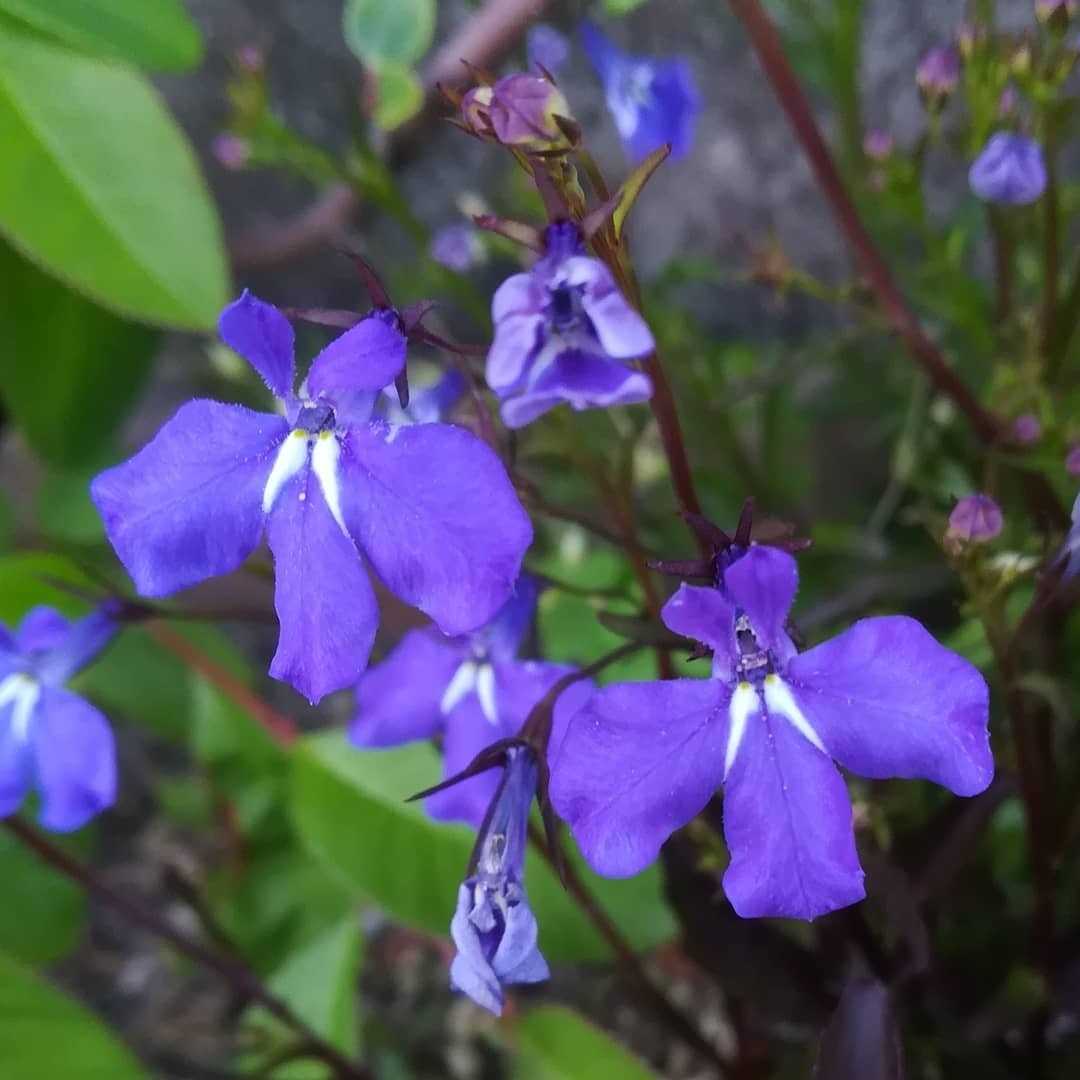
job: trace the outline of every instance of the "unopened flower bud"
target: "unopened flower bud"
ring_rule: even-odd
[[[1076,476],[1080,476],[1080,444],[1076,444],[1069,449],[1065,461],[1065,467],[1067,472],[1071,475]]]
[[[895,147],[894,137],[889,133],[875,128],[865,134],[863,141],[863,149],[866,157],[875,162],[883,162],[891,156]]]
[[[216,135],[211,144],[211,151],[216,160],[225,168],[234,171],[241,169],[249,162],[251,154],[250,142],[242,137],[229,132],[223,132]]]
[[[1013,436],[1016,441],[1025,445],[1029,445],[1041,439],[1042,429],[1038,417],[1032,413],[1025,413],[1016,418],[1013,424]]]
[[[555,85],[545,78],[530,74],[514,74],[499,80],[492,89],[492,99],[488,112],[491,124],[496,136],[501,143],[536,149],[551,148],[556,145],[565,145],[567,139],[556,122],[556,117],[570,118],[568,102]]]
[[[940,108],[955,90],[959,82],[960,70],[960,57],[956,49],[951,46],[937,46],[930,49],[923,57],[916,70],[916,83],[928,108]]]
[[[946,545],[953,550],[961,550],[966,544],[990,542],[1001,533],[1003,526],[1003,517],[1000,507],[990,496],[983,494],[973,494],[961,498],[953,509],[949,517],[945,538]]]
[[[970,168],[969,183],[974,193],[984,201],[1012,205],[1024,205],[1037,201],[1044,192],[1047,182],[1046,168],[1041,147],[1034,140],[1022,135],[1006,132],[998,132],[991,137]]]
[[[1000,118],[1004,119],[1008,119],[1016,112],[1019,102],[1019,95],[1016,89],[1012,85],[1008,85],[1003,89],[998,101],[998,113]]]
[[[235,55],[235,60],[238,67],[248,74],[255,75],[261,74],[265,67],[265,54],[260,46],[252,44],[247,44],[238,49]]]

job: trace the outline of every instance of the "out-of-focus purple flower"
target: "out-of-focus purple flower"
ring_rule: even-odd
[[[251,146],[247,139],[229,132],[221,132],[213,138],[211,145],[211,151],[215,159],[225,168],[234,171],[242,169],[250,160],[251,152]]]
[[[572,118],[568,103],[556,86],[546,78],[536,74],[518,73],[504,77],[491,86],[480,86],[469,91],[461,101],[462,120],[473,132],[508,145],[532,149],[547,149],[567,145],[566,137],[556,121],[556,117]]]
[[[863,150],[868,159],[877,162],[883,162],[891,156],[895,148],[895,142],[893,137],[890,133],[877,129],[871,129],[865,135],[863,141]]]
[[[1065,463],[1066,471],[1071,475],[1080,476],[1080,443],[1070,448],[1066,456]]]
[[[1032,413],[1024,413],[1017,417],[1013,424],[1013,436],[1016,441],[1026,446],[1036,442],[1041,438],[1042,432],[1041,424],[1037,416]]]
[[[713,650],[712,678],[611,685],[596,692],[573,722],[552,760],[551,798],[558,813],[568,821],[587,860],[599,873],[616,877],[634,875],[653,861],[666,837],[699,814],[722,784],[724,832],[731,858],[722,885],[736,912],[743,917],[781,916],[810,919],[864,898],[863,874],[854,845],[851,803],[835,762],[861,776],[930,779],[963,796],[983,791],[994,774],[988,736],[988,689],[973,665],[937,643],[916,620],[900,616],[863,619],[832,640],[799,654],[784,627],[798,584],[793,557],[771,547],[754,546],[725,569],[721,589],[683,585],[662,610],[668,628]]]
[[[974,193],[984,201],[1014,205],[1030,204],[1040,198],[1046,188],[1047,176],[1042,150],[1038,143],[1025,136],[1008,132],[1000,132],[993,134],[972,165],[969,172],[969,183]]]
[[[986,494],[976,493],[961,498],[950,514],[945,539],[955,544],[984,543],[994,539],[1001,533],[1003,526],[1003,513],[995,500]]]
[[[1017,110],[1019,103],[1019,96],[1018,92],[1014,86],[1010,84],[1003,89],[999,98],[998,107],[998,114],[1001,119],[1008,119],[1012,117]]]
[[[94,659],[116,633],[115,608],[107,603],[74,624],[53,609],[42,606],[29,611],[13,634],[0,623],[0,818],[16,812],[33,786],[41,793],[40,821],[44,827],[61,833],[78,829],[115,801],[116,785],[115,747],[111,728],[101,712],[82,698],[64,688],[66,682]]]
[[[235,57],[237,65],[244,71],[251,75],[259,74],[264,70],[266,60],[264,51],[260,46],[253,44],[247,44],[236,50]]]
[[[920,61],[916,70],[916,84],[928,104],[941,105],[955,90],[958,84],[960,75],[960,54],[951,44],[930,48]]]
[[[444,226],[437,230],[431,242],[430,251],[431,257],[441,265],[460,273],[466,272],[476,265],[482,251],[482,247],[475,227],[468,224],[460,223]]]
[[[379,308],[329,344],[315,359],[298,395],[294,391],[294,337],[291,325],[278,309],[247,293],[224,310],[218,326],[223,340],[250,363],[284,407],[284,415],[257,413],[242,407],[203,400],[186,403],[138,455],[96,477],[90,489],[111,543],[143,596],[163,596],[239,567],[266,535],[276,566],[275,604],[280,622],[279,644],[269,672],[313,700],[355,683],[365,666],[378,623],[377,601],[359,554],[364,553],[389,590],[428,614],[445,633],[466,633],[487,622],[510,595],[533,531],[500,462],[485,444],[460,427],[432,423],[398,427],[372,415],[376,397],[404,369],[406,341],[397,312]]]
[[[528,64],[531,69],[538,66],[554,75],[567,62],[570,47],[567,38],[552,26],[541,23],[530,28],[527,37],[527,52]]]
[[[393,387],[385,387],[375,404],[375,415],[394,426],[436,423],[447,419],[467,389],[467,381],[459,371],[452,369],[444,373],[436,382],[418,389],[413,388],[407,408],[401,408],[397,390]]]
[[[350,728],[350,740],[359,747],[385,747],[442,735],[445,775],[454,777],[490,744],[517,734],[529,713],[558,680],[573,671],[569,666],[516,658],[529,630],[540,589],[534,578],[523,573],[513,595],[486,628],[450,640],[432,628],[409,631],[387,658],[364,674],[357,687],[357,711]],[[495,791],[496,777],[487,771],[428,797],[425,805],[433,817],[442,820],[462,820],[478,826]],[[563,731],[590,691],[591,684],[584,680],[564,690],[556,705],[553,718],[555,732]]]
[[[608,269],[598,260],[586,255],[577,226],[560,222],[547,228],[545,254],[529,272],[510,276],[495,293],[492,306],[495,335],[487,360],[486,379],[502,402],[501,416],[509,428],[523,427],[561,402],[579,410],[642,402],[651,396],[653,386],[646,375],[628,366],[627,361],[648,355],[654,349],[654,340],[644,320],[619,291]]]
[[[1060,583],[1065,583],[1075,578],[1080,571],[1080,495],[1078,495],[1073,505],[1071,517],[1071,525],[1064,542],[1054,561],[1054,567],[1061,567],[1061,574]]]
[[[504,985],[541,982],[549,977],[549,968],[537,946],[538,927],[523,884],[529,810],[537,787],[538,767],[530,748],[514,746],[507,751],[506,762],[478,835],[475,863],[459,889],[456,910],[451,923],[451,934],[458,951],[450,967],[451,988],[466,993],[472,1000],[496,1015],[501,1015]]]
[[[672,158],[682,157],[690,150],[701,102],[689,63],[684,58],[660,59],[631,55],[620,50],[592,22],[584,21],[580,29],[586,51],[603,84],[606,101],[628,156],[637,162],[667,142],[672,146]]]

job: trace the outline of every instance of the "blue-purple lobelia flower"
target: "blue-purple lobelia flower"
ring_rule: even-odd
[[[1073,506],[1071,516],[1071,525],[1064,542],[1054,560],[1053,566],[1060,569],[1062,582],[1070,581],[1080,573],[1080,495],[1078,495]]]
[[[628,156],[637,162],[664,144],[671,144],[673,158],[683,157],[691,148],[696,120],[701,108],[701,102],[689,64],[683,57],[664,60],[627,54],[620,50],[591,22],[586,21],[580,26],[584,47],[603,84],[607,104]]]
[[[251,364],[283,405],[284,415],[258,413],[239,406],[199,400],[185,404],[134,458],[97,476],[90,489],[114,548],[143,596],[162,596],[237,568],[254,550],[265,532],[276,566],[275,602],[280,624],[279,644],[269,671],[313,700],[355,683],[366,664],[378,622],[377,601],[360,557],[363,552],[390,591],[428,614],[446,634],[464,634],[489,620],[510,594],[533,533],[498,457],[482,442],[461,428],[434,423],[399,426],[372,415],[378,394],[404,368],[406,341],[397,312],[380,308],[330,343],[315,359],[299,393],[294,393],[293,329],[281,311],[246,292],[223,312],[219,326],[223,340]]]
[[[652,384],[647,375],[627,365],[629,360],[646,356],[654,350],[654,338],[640,315],[620,293],[609,270],[598,260],[586,255],[577,225],[565,221],[547,227],[544,254],[529,272],[511,276],[496,291],[492,305],[495,336],[487,358],[486,381],[500,399],[502,420],[511,428],[521,428],[560,403],[568,403],[575,409],[602,408],[644,401],[652,395]]]
[[[443,266],[460,273],[465,273],[476,265],[482,254],[482,247],[476,228],[471,224],[457,223],[444,226],[436,231],[430,246],[430,254],[433,260]]]
[[[530,712],[559,679],[573,672],[570,666],[516,658],[529,631],[539,592],[535,579],[525,573],[519,578],[514,595],[484,629],[451,640],[430,628],[409,631],[388,657],[365,673],[357,686],[357,712],[350,729],[351,742],[360,747],[386,747],[441,734],[445,777],[457,775],[482,751],[493,743],[517,735]],[[494,794],[497,778],[489,770],[428,796],[425,807],[439,820],[461,820],[478,826]],[[559,697],[552,717],[559,739],[570,717],[585,701],[592,685],[584,680],[567,688]]]
[[[114,608],[108,603],[74,624],[56,611],[43,605],[29,611],[13,635],[0,623],[0,818],[15,812],[33,787],[41,794],[40,822],[48,829],[63,832],[77,829],[114,802],[116,791],[115,747],[111,728],[101,711],[63,686],[107,645],[117,629]]]
[[[601,873],[615,877],[635,874],[654,860],[665,838],[703,810],[717,789],[724,786],[724,832],[731,859],[722,884],[736,912],[743,917],[780,916],[811,919],[864,898],[863,874],[854,843],[851,805],[845,784],[833,761],[866,778],[928,778],[961,795],[974,795],[988,786],[994,772],[987,731],[989,691],[980,673],[965,660],[939,645],[917,621],[904,617],[869,618],[804,653],[798,653],[784,627],[798,585],[795,559],[778,549],[755,546],[724,569],[720,589],[683,585],[662,610],[666,626],[713,649],[712,678],[612,685],[599,691],[573,720],[552,761],[551,797],[556,811],[569,822],[586,859]]]
[[[1013,205],[1031,204],[1042,196],[1047,182],[1046,166],[1041,148],[1037,142],[1023,135],[1007,132],[998,132],[992,136],[969,169],[969,183],[974,193],[983,201]]]
[[[433,383],[417,388],[413,386],[406,406],[402,409],[396,387],[384,388],[376,403],[375,414],[395,426],[436,423],[447,419],[463,396],[467,388],[467,381],[462,373],[453,368],[444,373]]]
[[[469,874],[459,888],[457,906],[451,924],[451,934],[458,951],[450,967],[451,986],[464,993],[497,1016],[502,1012],[504,985],[541,982],[549,977],[549,968],[537,946],[538,925],[528,903],[523,881],[529,811],[537,787],[538,767],[532,750],[524,746],[509,747],[497,786],[481,826]]]
[[[541,23],[531,27],[527,35],[526,44],[529,68],[539,67],[554,75],[565,63],[569,56],[570,47],[567,38],[552,26]]]
[[[947,545],[960,550],[970,544],[983,544],[995,539],[1003,530],[1004,520],[1000,506],[991,496],[976,492],[959,499],[950,514],[945,539]]]

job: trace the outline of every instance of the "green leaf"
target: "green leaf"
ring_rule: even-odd
[[[415,73],[405,65],[389,61],[379,63],[375,69],[378,81],[377,103],[374,115],[375,123],[384,130],[390,131],[411,119],[421,108],[424,96],[423,89]]]
[[[569,1009],[561,1006],[543,1006],[531,1010],[523,1016],[516,1028],[518,1053],[513,1074],[515,1080],[592,1080],[596,1077],[616,1077],[620,1080],[655,1080],[656,1075],[635,1056],[618,1044],[605,1033]]]
[[[391,3],[381,0],[347,0],[343,15],[343,28],[346,44],[355,55],[367,64],[377,67],[387,62],[409,65],[419,59],[429,48],[433,39],[436,13],[434,0],[395,0]]]
[[[0,173],[0,230],[18,249],[70,285],[118,313],[149,322],[192,329],[211,328],[227,296],[227,276],[219,223],[190,146],[146,78],[122,66],[77,54],[32,37],[0,28],[0,144],[4,149],[4,166]]]
[[[615,16],[619,16],[627,14],[643,4],[646,0],[603,0],[604,9],[606,13]]]
[[[32,607],[39,604],[47,604],[70,616],[83,613],[88,605],[72,593],[51,583],[54,579],[82,589],[96,588],[96,584],[68,558],[55,553],[18,551],[0,557],[0,621],[12,627]]]
[[[0,10],[29,27],[79,51],[125,61],[153,70],[182,71],[197,65],[202,57],[201,35],[178,0],[59,0],[0,0]]]
[[[111,439],[138,396],[148,374],[157,335],[149,328],[121,320],[57,282],[17,255],[7,244],[0,243],[0,331],[8,358],[0,368],[0,394],[14,422],[38,455],[57,466],[80,466],[79,473],[88,472],[87,459],[96,457]],[[66,533],[65,519],[53,517],[51,532]],[[83,491],[84,510],[90,505]]]
[[[83,890],[42,862],[7,831],[0,831],[0,878],[4,883],[4,900],[0,907],[0,950],[26,963],[41,964],[53,962],[63,957],[74,948],[84,928],[87,906]],[[83,852],[87,846],[90,834],[84,830],[74,836],[54,837],[54,842],[69,851]]]
[[[294,823],[302,843],[360,897],[372,899],[400,921],[433,933],[446,934],[458,887],[467,866],[475,837],[465,826],[438,824],[427,816],[420,803],[405,803],[406,797],[436,781],[441,767],[436,750],[421,742],[389,751],[359,751],[349,745],[342,734],[334,732],[305,737],[295,748],[291,804]],[[540,945],[551,962],[608,959],[608,948],[543,861],[530,855],[526,886],[540,926]],[[662,898],[656,869],[632,879],[615,882],[599,878],[582,868],[583,877],[632,943],[644,951],[668,939],[674,931],[673,919]]]
[[[147,1077],[134,1057],[92,1013],[6,954],[0,954],[0,1076],[13,1078],[63,1078],[69,1080],[138,1080]]]

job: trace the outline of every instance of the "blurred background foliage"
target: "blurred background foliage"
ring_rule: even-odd
[[[1057,226],[1065,261],[1077,250],[1075,88],[1016,58],[1026,42],[1045,53],[1026,2],[1000,4],[1004,51],[967,68],[961,97],[939,116],[910,108],[893,154],[875,162],[863,150],[871,115],[887,124],[889,83],[867,75],[892,27],[911,81],[911,57],[965,15],[988,22],[992,3],[881,7],[862,0],[776,0],[768,5],[823,117],[851,192],[930,334],[981,400],[1008,421],[1033,413],[1042,435],[1028,451],[983,447],[912,363],[845,256],[752,59],[739,80],[725,64],[749,48],[725,5],[685,0],[549,5],[563,30],[587,10],[637,52],[689,51],[709,100],[691,159],[667,168],[644,195],[629,226],[646,282],[647,315],[666,359],[707,514],[728,526],[747,497],[815,542],[800,559],[799,630],[813,642],[870,613],[913,613],[992,679],[999,781],[969,807],[926,785],[852,782],[870,900],[811,926],[739,923],[715,884],[727,855],[710,832],[688,860],[623,882],[583,877],[659,983],[745,1076],[808,1076],[822,1036],[821,1077],[898,1077],[892,1043],[902,1039],[908,1076],[1065,1077],[1080,1071],[1080,870],[1076,857],[1080,626],[1064,610],[1022,684],[1049,714],[1063,840],[1056,861],[1057,953],[1050,969],[1032,957],[1032,863],[992,639],[1015,630],[1062,529],[1034,527],[1028,509],[1033,474],[1067,507],[1076,493],[1062,461],[1080,435],[1078,340],[1036,341],[1048,222],[1032,208],[989,216],[962,181],[1008,80],[1025,91],[1036,126],[1060,146]],[[510,159],[431,119],[431,49],[468,23],[475,5],[424,0],[324,0],[302,15],[303,35],[329,42],[326,72],[311,51],[291,55],[296,4],[231,16],[234,5],[157,0],[0,0],[0,620],[10,626],[37,603],[78,615],[101,590],[127,591],[86,494],[88,478],[141,443],[189,395],[264,403],[263,387],[212,335],[219,309],[244,285],[285,304],[364,307],[338,246],[370,252],[400,305],[436,298],[445,330],[462,341],[486,342],[490,291],[522,258],[504,239],[484,234],[469,272],[450,271],[426,257],[435,228],[482,210],[539,221],[541,206]],[[572,1078],[712,1075],[620,980],[608,946],[542,860],[530,866],[528,887],[555,979],[497,1024],[448,994],[446,926],[473,840],[465,828],[435,824],[403,797],[435,781],[439,757],[428,745],[360,754],[345,743],[348,694],[314,713],[263,674],[273,631],[265,554],[231,579],[195,589],[124,633],[79,684],[119,730],[122,797],[118,809],[60,846],[200,938],[239,956],[326,1041],[369,1062],[376,1076]],[[331,1075],[326,1065],[295,1056],[294,1034],[252,1002],[203,975],[0,834],[0,1075],[14,1078],[250,1075],[305,1078]],[[639,407],[611,413],[549,413],[514,448],[514,471],[538,526],[530,566],[561,584],[544,593],[536,632],[539,655],[583,664],[619,643],[596,613],[636,614],[644,598],[617,538],[632,525],[646,555],[690,556],[652,417]],[[942,549],[946,516],[959,495],[988,489],[1005,508],[1005,531],[990,547],[958,556]],[[577,56],[563,87],[612,180],[625,172],[591,77]],[[1010,312],[997,312],[992,247],[1006,241],[1014,275]],[[752,188],[784,162],[774,188],[718,201],[698,195],[730,174]],[[603,679],[650,678],[656,661],[646,652],[605,672]],[[384,652],[413,618],[384,596]],[[870,981],[852,978],[851,937],[868,945]],[[299,356],[316,352],[320,334],[298,330]],[[680,673],[705,675],[704,665],[677,658]],[[418,374],[445,362],[418,352]]]

